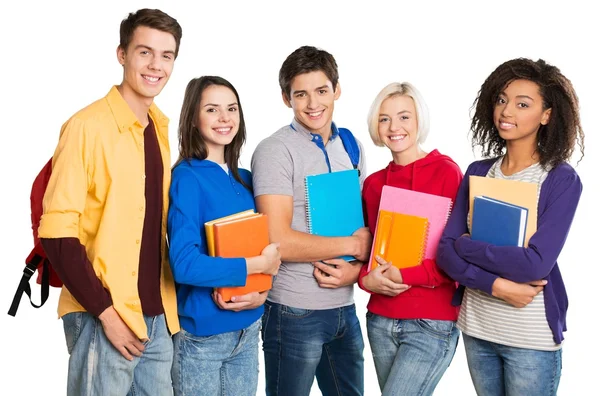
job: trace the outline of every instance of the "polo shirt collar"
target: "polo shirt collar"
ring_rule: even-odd
[[[118,125],[120,133],[130,130],[128,129],[134,126],[141,127],[138,119],[120,93],[116,85],[114,85],[106,96],[106,99]],[[158,108],[153,101],[149,109],[149,113],[157,128],[157,132],[161,131],[165,131],[168,126],[169,120]]]
[[[293,130],[300,133],[305,136],[310,140],[312,141],[314,137],[316,134],[310,132],[300,123],[294,118],[291,124],[290,125]],[[331,141],[335,139],[339,134],[339,131],[335,123],[332,121],[331,127],[332,133],[329,140]]]

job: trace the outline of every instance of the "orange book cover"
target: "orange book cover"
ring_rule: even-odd
[[[425,255],[425,248],[427,240],[428,226],[428,219],[426,218],[393,212],[380,209],[379,213],[373,249],[373,256],[370,267],[370,271],[378,266],[375,256],[379,256],[397,268],[405,268],[420,265]]]
[[[214,224],[214,235],[215,255],[221,257],[229,258],[242,257],[251,257],[260,255],[263,249],[269,244],[269,240],[267,216],[263,214],[257,214],[257,216],[252,216],[220,223]],[[246,285],[241,287],[230,287],[218,288],[217,290],[225,301],[230,301],[232,296],[245,294],[256,291],[261,292],[271,289],[272,285],[272,276],[265,274],[252,274],[247,277]]]

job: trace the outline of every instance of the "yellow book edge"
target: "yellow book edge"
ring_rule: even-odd
[[[248,210],[244,211],[212,220],[204,223],[206,236],[208,252],[210,256],[215,257],[214,231],[214,224],[234,220],[251,216],[256,214],[252,208]]]

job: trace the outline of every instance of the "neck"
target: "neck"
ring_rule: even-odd
[[[521,141],[517,140],[518,141],[507,141],[507,151],[502,162],[502,172],[506,175],[510,175],[520,171],[538,162],[539,162],[539,155],[535,148],[535,143]]]
[[[224,150],[224,146],[211,146],[213,147],[208,147],[208,154],[206,159],[219,164],[224,164],[225,162]]]
[[[145,128],[149,124],[148,115],[149,109],[153,102],[153,98],[149,98],[143,97],[134,91],[125,83],[121,83],[117,88],[123,98],[128,105],[136,116],[140,124]]]
[[[424,152],[416,143],[413,147],[398,153],[392,152],[393,162],[398,165],[405,166],[418,160],[425,157],[428,153]]]

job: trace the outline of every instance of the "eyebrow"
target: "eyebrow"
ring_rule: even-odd
[[[516,98],[525,98],[531,100],[531,101],[535,101],[535,100],[527,95],[517,95]],[[505,96],[507,96],[505,92],[501,92],[500,95],[507,97]]]
[[[314,91],[325,89],[329,89],[329,86],[326,84],[322,86],[320,86],[314,89]],[[292,95],[300,93],[305,93],[308,91],[306,90],[296,90],[292,92]]]
[[[202,107],[206,107],[211,106],[215,107],[219,107],[219,105],[217,104],[211,103],[207,103],[207,104]],[[230,107],[236,105],[237,107],[238,103],[237,102],[233,102],[233,103],[227,105],[226,107]]]
[[[412,114],[411,112],[407,110],[402,110],[404,111],[401,111],[395,114]],[[384,113],[380,113],[379,116],[389,116],[388,114]]]
[[[137,49],[144,48],[151,51],[155,51],[155,49],[146,45],[140,44],[135,47],[136,51]],[[162,51],[162,53],[175,54],[175,51],[171,50],[165,50],[167,51]]]

